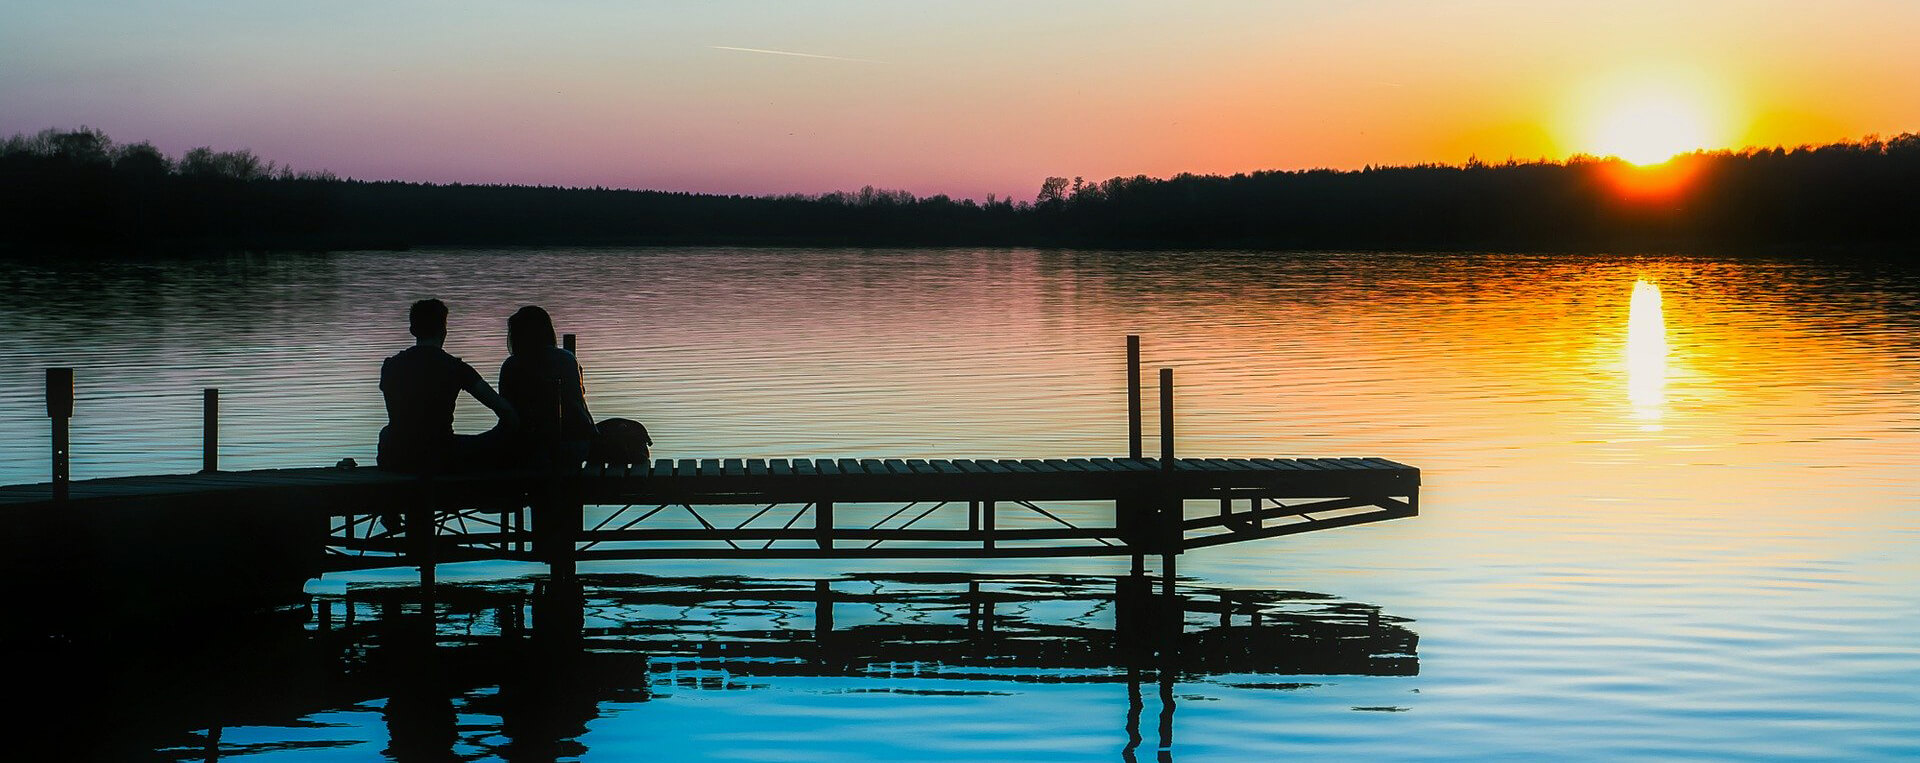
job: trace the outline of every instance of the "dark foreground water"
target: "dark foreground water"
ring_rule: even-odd
[[[1127,636],[1111,581],[1123,560],[858,564],[668,562],[592,567],[583,618],[595,640],[555,645],[536,638],[535,567],[485,563],[444,570],[457,585],[432,632],[397,598],[404,573],[328,577],[311,585],[331,620],[272,627],[193,658],[125,643],[78,656],[115,676],[59,695],[74,708],[6,739],[136,740],[170,757],[294,760],[549,758],[697,760],[1530,759],[1896,759],[1920,756],[1920,273],[1870,264],[1627,257],[694,249],[325,255],[80,268],[10,267],[0,278],[0,483],[45,479],[41,368],[69,364],[79,373],[74,469],[78,477],[197,469],[200,387],[222,387],[225,468],[368,462],[383,413],[375,382],[380,358],[406,345],[405,305],[435,295],[453,306],[451,349],[492,377],[504,355],[504,317],[523,303],[544,304],[580,342],[594,412],[647,421],[664,457],[1057,457],[1124,452],[1123,335],[1144,334],[1146,364],[1179,369],[1180,450],[1190,456],[1378,455],[1425,469],[1420,518],[1197,552],[1180,566],[1187,602],[1236,601],[1240,618],[1222,631],[1216,611],[1186,613],[1180,631]],[[1183,655],[1234,654],[1203,665],[1142,658],[1171,644]],[[818,639],[818,579],[832,579],[828,639]],[[989,637],[969,583],[1002,601]],[[485,428],[485,411],[466,403],[461,428]]]

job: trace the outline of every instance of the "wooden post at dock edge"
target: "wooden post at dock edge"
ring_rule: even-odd
[[[1128,458],[1137,460],[1143,458],[1143,414],[1140,365],[1140,336],[1129,334],[1126,343],[1126,369],[1129,443]],[[1141,575],[1144,568],[1144,555],[1136,550],[1131,559],[1132,575]],[[1116,504],[1116,511],[1123,513],[1129,511],[1125,504]],[[1118,524],[1136,520],[1117,517]]]
[[[1157,531],[1163,544],[1162,557],[1163,594],[1170,596],[1174,593],[1175,566],[1181,540],[1182,500],[1174,485],[1166,484],[1163,505],[1160,509],[1160,526]],[[1174,427],[1174,385],[1172,368],[1161,368],[1160,373],[1159,395],[1160,409],[1160,457],[1162,473],[1171,476],[1175,469]]]
[[[1129,435],[1129,459],[1139,459],[1143,457],[1143,437],[1140,364],[1140,337],[1136,335],[1127,335],[1127,368]]]
[[[576,335],[572,333],[563,334],[563,348],[568,352],[573,354],[576,350]]]
[[[203,393],[203,471],[209,473],[218,471],[218,436],[219,392],[218,388],[204,388]]]
[[[74,409],[74,374],[72,368],[47,368],[46,373],[46,402],[48,415],[51,421],[51,481],[52,495],[55,500],[66,500],[69,496],[70,440],[70,422]]]
[[[1161,467],[1163,471],[1174,471],[1174,441],[1173,418],[1174,412],[1173,389],[1173,368],[1161,368],[1160,375],[1159,401],[1160,405],[1160,451]]]

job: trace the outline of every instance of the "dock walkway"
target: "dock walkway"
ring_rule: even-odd
[[[362,468],[288,469],[111,478],[71,482],[66,500],[53,499],[51,483],[0,487],[0,512],[12,515],[77,512],[121,517],[227,505],[327,529],[311,546],[324,552],[318,572],[478,559],[544,561],[595,559],[773,557],[1026,557],[1164,555],[1215,545],[1416,515],[1419,470],[1381,458],[1180,458],[1167,470],[1158,459],[708,459],[658,460],[651,467],[598,469],[562,476],[524,472],[421,478]],[[576,526],[535,532],[543,514],[566,515],[569,509],[580,514]],[[430,546],[402,529],[409,514],[433,524]]]

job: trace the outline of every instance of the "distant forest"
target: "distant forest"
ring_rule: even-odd
[[[1225,176],[1124,177],[1094,182],[1047,177],[1032,201],[993,198],[980,202],[869,188],[811,196],[756,197],[610,189],[356,181],[321,172],[294,172],[247,152],[197,148],[171,158],[147,143],[117,144],[99,131],[84,128],[17,135],[0,142],[0,252],[26,257],[175,251],[385,249],[448,245],[592,245],[727,244],[888,246],[951,245],[1143,248],[1226,248],[1828,251],[1867,247],[1908,253],[1920,240],[1920,134],[1811,146],[1693,153],[1644,169],[1610,158],[1376,167],[1354,170],[1265,171]]]

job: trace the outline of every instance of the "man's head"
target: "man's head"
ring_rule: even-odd
[[[415,302],[409,312],[410,333],[417,338],[424,340],[443,341],[447,332],[446,323],[449,310],[444,303],[437,299],[426,299]]]

